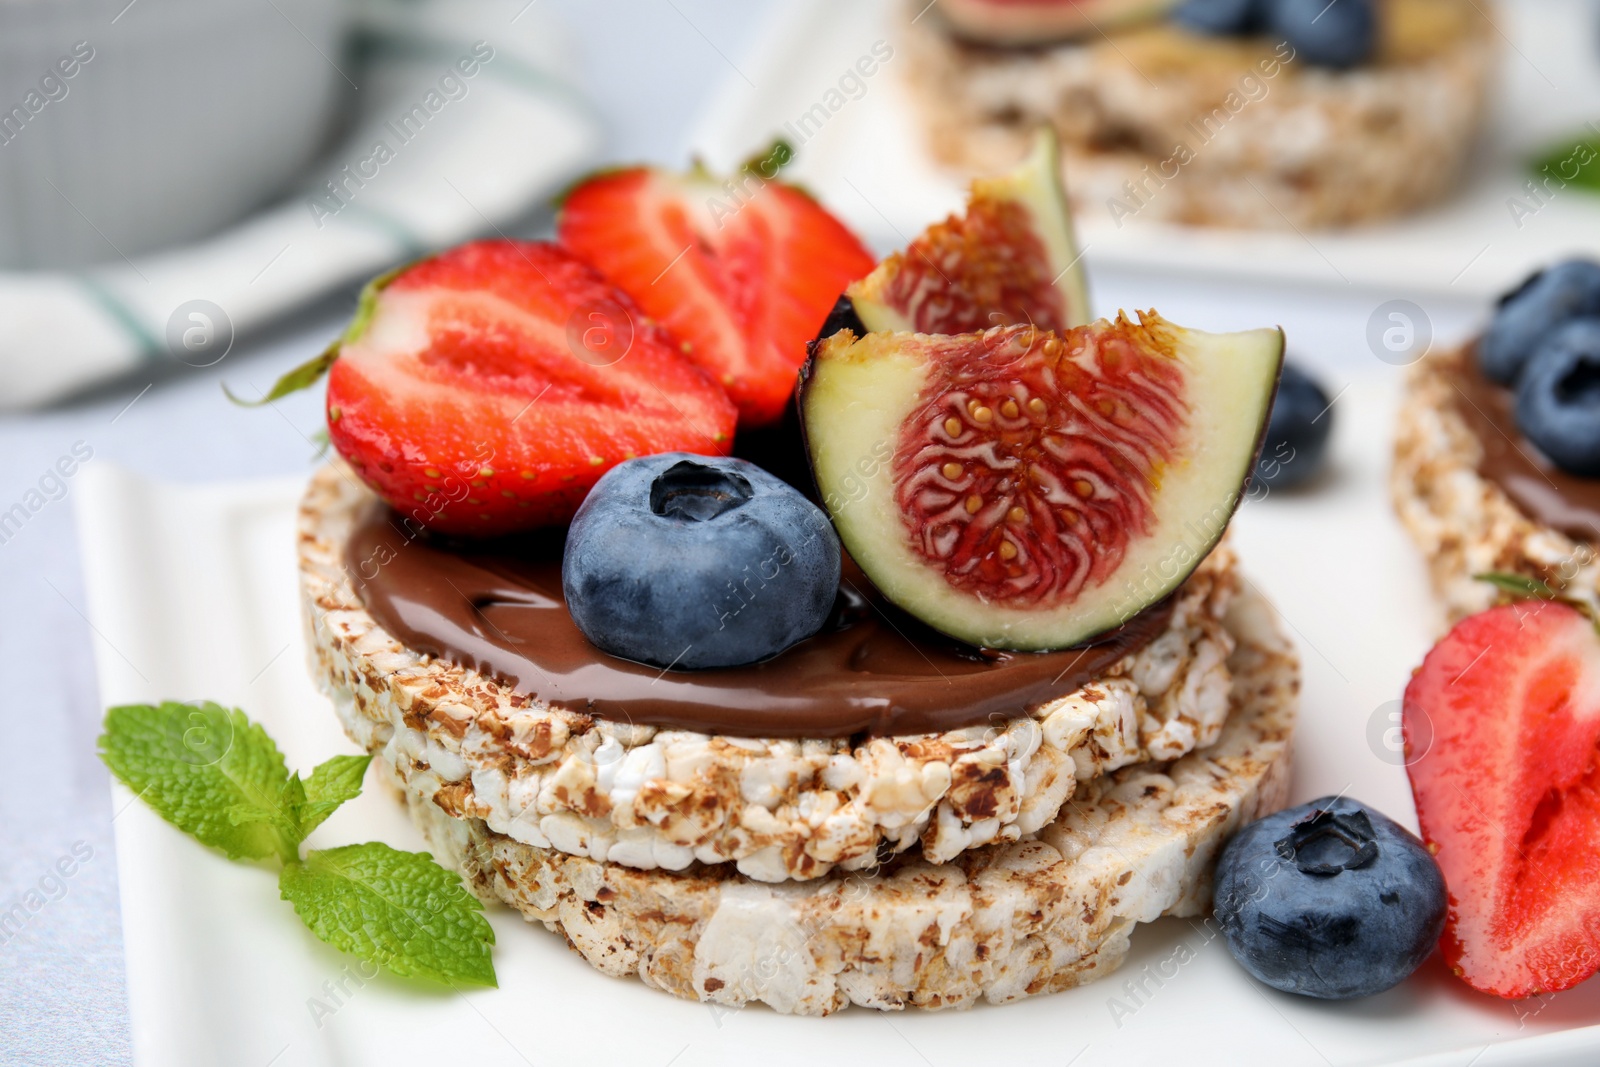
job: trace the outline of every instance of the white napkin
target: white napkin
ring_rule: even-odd
[[[563,45],[530,0],[362,0],[357,21],[358,64],[334,57],[358,86],[358,113],[345,140],[310,168],[303,189],[209,240],[79,272],[0,272],[0,409],[37,406],[147,361],[176,358],[201,366],[221,358],[227,341],[333,288],[481,232],[491,235],[570,179],[593,158],[600,136],[595,116],[564,79]]]

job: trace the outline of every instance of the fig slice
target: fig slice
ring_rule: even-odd
[[[1105,31],[1155,19],[1176,5],[1177,0],[944,0],[940,7],[944,19],[959,36],[979,43],[1008,46],[1041,44]]]
[[[1042,127],[1027,158],[1013,173],[972,182],[966,211],[927,228],[904,250],[883,260],[874,271],[845,290],[865,330],[956,334],[1015,324],[1031,324],[1043,330],[1063,330],[1090,321],[1087,292],[1062,179],[1062,170],[1054,132]]]
[[[1061,649],[1084,643],[1122,624],[1175,589],[1219,540],[1244,491],[1260,447],[1282,360],[1284,337],[1278,328],[1219,335],[1181,328],[1152,311],[1057,332],[1021,325],[959,335],[839,332],[814,345],[800,385],[799,407],[815,481],[848,553],[887,598],[928,625],[975,646],[1021,651]]]

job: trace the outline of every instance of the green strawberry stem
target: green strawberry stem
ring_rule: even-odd
[[[357,341],[365,332],[375,313],[378,296],[389,283],[413,264],[405,264],[382,274],[373,279],[364,286],[359,297],[356,314],[340,338],[317,355],[283,374],[265,395],[254,401],[242,399],[236,395],[224,383],[221,388],[232,403],[244,407],[258,407],[312,386],[326,373],[338,357],[342,346]]]
[[[1484,581],[1496,587],[1511,600],[1528,599],[1564,604],[1577,610],[1590,620],[1600,636],[1600,610],[1592,600],[1559,592],[1543,580],[1513,572],[1483,572],[1473,576],[1475,580]]]

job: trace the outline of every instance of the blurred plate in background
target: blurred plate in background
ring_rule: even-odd
[[[1576,251],[1600,249],[1600,194],[1567,187],[1538,202],[1527,193],[1528,159],[1600,119],[1600,38],[1594,5],[1583,0],[1518,0],[1491,5],[1504,38],[1490,127],[1460,191],[1437,208],[1389,223],[1343,231],[1223,231],[1126,220],[1119,229],[1102,211],[1079,216],[1080,240],[1091,263],[1257,279],[1480,299],[1496,296],[1539,266]],[[896,56],[884,64],[857,99],[847,99],[800,149],[789,176],[810,188],[882,251],[903,245],[932,219],[960,208],[966,179],[935,164],[924,147]],[[895,47],[899,0],[852,4],[805,0],[782,10],[754,58],[732,76],[692,144],[717,167],[732,168],[776,136],[795,136],[783,129],[837,87],[841,75],[880,40]],[[1512,213],[1513,197],[1535,210]]]

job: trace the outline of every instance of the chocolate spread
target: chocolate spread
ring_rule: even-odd
[[[1498,485],[1527,517],[1582,542],[1600,543],[1600,480],[1566,473],[1549,460],[1518,429],[1514,414],[1515,392],[1486,378],[1480,369],[1475,345],[1470,345],[1460,354],[1460,372],[1454,376],[1456,408],[1467,428],[1482,445],[1478,473]]]
[[[561,531],[478,545],[442,544],[418,534],[390,509],[376,504],[360,517],[345,548],[346,569],[367,609],[384,629],[411,648],[478,671],[547,704],[616,721],[716,734],[758,737],[817,738],[928,733],[1015,718],[1023,709],[1066,695],[1090,681],[1164,631],[1171,614],[1170,601],[1148,609],[1102,640],[1078,649],[1050,653],[1010,653],[976,650],[943,637],[882,600],[847,558],[834,614],[822,632],[761,663],[731,668],[667,671],[607,655],[588,642],[568,615],[561,588]]]

